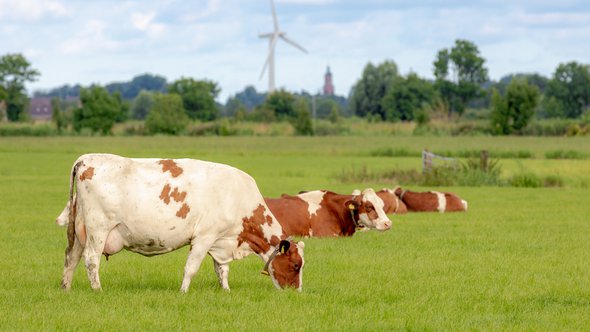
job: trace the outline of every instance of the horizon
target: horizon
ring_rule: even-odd
[[[510,74],[536,73],[550,78],[560,63],[575,61],[588,64],[587,51],[590,47],[590,3],[573,0],[557,4],[547,1],[494,2],[457,0],[441,4],[434,0],[414,2],[371,0],[360,4],[350,0],[276,0],[275,5],[280,29],[310,52],[306,54],[279,40],[276,50],[276,87],[295,92],[305,91],[313,95],[322,89],[325,70],[330,66],[336,95],[347,96],[352,85],[361,77],[363,68],[370,62],[376,65],[387,60],[395,61],[401,76],[413,72],[426,79],[433,79],[432,64],[439,49],[452,48],[456,39],[467,39],[477,46],[493,81]],[[272,30],[272,15],[269,1],[208,0],[195,2],[172,0],[162,2],[118,1],[8,0],[0,0],[0,55],[21,52],[41,74],[37,81],[26,85],[29,95],[36,90],[48,90],[65,85],[87,85],[130,81],[134,77],[146,73],[165,77],[168,82],[184,77],[215,81],[222,90],[216,101],[225,103],[228,97],[242,91],[251,84],[258,92],[266,93],[268,84],[266,74],[259,80],[261,70],[268,53],[268,41],[257,36]]]

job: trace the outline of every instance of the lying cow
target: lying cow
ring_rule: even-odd
[[[445,192],[427,191],[429,192],[414,192],[397,187],[394,192],[406,206],[408,211],[421,212],[435,212],[437,211],[441,213],[448,212],[452,212],[467,211],[468,203],[453,193]]]
[[[383,201],[384,205],[384,210],[386,214],[403,214],[407,213],[407,208],[405,204],[399,198],[395,193],[395,189],[384,188],[376,192],[377,196]],[[352,195],[359,195],[361,190],[356,189],[352,193]]]
[[[330,191],[318,190],[301,193],[295,196],[283,195],[279,198],[265,198],[265,202],[276,217],[287,235],[298,236],[312,236],[316,237],[331,236],[352,236],[358,228],[365,227],[384,231],[391,228],[391,222],[383,210],[383,202],[376,194],[373,189],[366,189],[358,195],[341,195]]]
[[[235,259],[240,259],[250,254],[257,254],[266,264],[264,270],[271,278],[277,288],[292,287],[302,290],[303,242],[295,243],[286,239],[285,232],[268,208],[253,179],[245,173],[230,166],[203,161],[187,159],[130,159],[108,154],[89,154],[79,157],[72,168],[70,182],[70,198],[65,209],[55,222],[68,225],[68,244],[61,287],[66,290],[70,289],[75,268],[83,255],[91,287],[96,290],[100,290],[99,268],[101,255],[109,256],[125,249],[147,256],[167,253],[190,244],[190,248],[180,291],[187,292],[192,278],[197,272],[207,253],[213,258],[215,270],[222,288],[229,290],[228,279],[229,263]]]

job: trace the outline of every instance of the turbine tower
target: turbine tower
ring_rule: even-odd
[[[269,51],[268,56],[265,62],[260,75],[261,80],[268,65],[268,82],[269,84],[268,93],[271,94],[275,91],[275,49],[277,42],[279,38],[290,44],[305,53],[309,53],[304,48],[291,39],[287,37],[285,32],[280,31],[277,18],[274,4],[273,0],[270,0],[273,18],[274,26],[274,31],[269,33],[260,34],[259,37],[262,38],[269,38]]]

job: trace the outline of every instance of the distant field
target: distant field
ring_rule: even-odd
[[[590,330],[590,211],[590,159],[545,159],[547,152],[559,150],[590,154],[590,138],[393,137],[336,137],[314,138],[280,137],[132,137],[58,137],[54,138],[0,138],[0,290],[0,326],[1,330],[409,330],[546,330]],[[254,256],[231,263],[230,294],[219,290],[210,259],[206,259],[186,296],[179,291],[187,248],[151,259],[124,251],[101,263],[102,293],[92,293],[82,265],[78,266],[72,291],[65,295],[59,288],[66,242],[65,229],[55,226],[53,221],[66,203],[70,167],[78,155],[89,152],[111,152],[129,156],[189,157],[228,163],[253,174],[265,196],[322,188],[349,193],[353,188],[393,186],[389,183],[342,183],[334,177],[344,168],[359,164],[376,169],[421,167],[419,157],[370,156],[372,150],[389,147],[414,152],[426,147],[435,152],[487,149],[491,151],[530,151],[532,158],[500,160],[506,174],[524,169],[541,175],[558,173],[568,181],[564,188],[536,189],[485,187],[447,187],[469,201],[470,212],[455,214],[412,214],[392,217],[394,228],[386,233],[366,232],[350,238],[328,239],[306,239],[303,293],[275,290],[268,278],[259,274],[264,263]]]

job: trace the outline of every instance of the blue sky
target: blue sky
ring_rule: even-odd
[[[276,85],[297,92],[304,90],[313,93],[321,89],[326,66],[330,65],[337,95],[348,95],[351,87],[360,77],[364,66],[369,62],[376,64],[388,60],[394,60],[403,75],[413,71],[426,78],[432,78],[432,63],[439,49],[452,47],[456,39],[466,39],[476,43],[492,78],[496,80],[509,73],[534,72],[550,77],[558,64],[573,61],[590,64],[590,2],[578,0],[546,1],[499,0],[489,1],[445,0],[412,1],[382,0],[275,0],[280,29],[310,52],[305,54],[285,43],[278,43],[276,58]],[[0,0],[0,54],[23,53],[41,74],[39,80],[27,86],[29,90],[51,88],[66,84],[105,84],[117,81],[126,81],[139,74],[148,73],[163,75],[170,81],[183,77],[214,80],[221,88],[220,103],[250,84],[260,91],[267,91],[267,77],[259,78],[268,50],[268,41],[258,38],[258,34],[272,31],[272,19],[269,0],[155,0],[141,1],[109,0]]]

